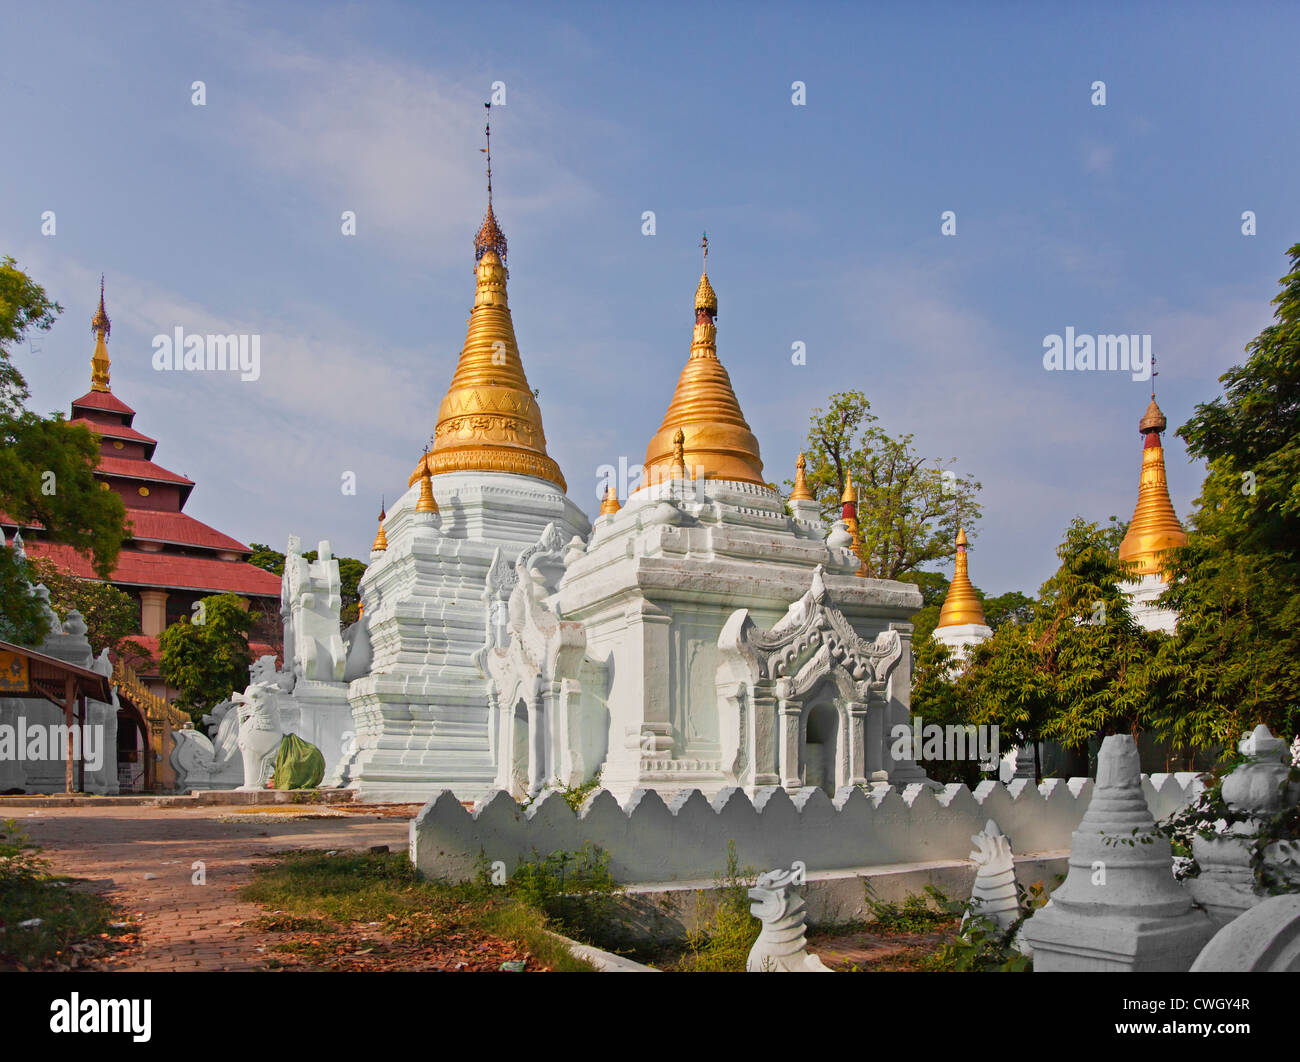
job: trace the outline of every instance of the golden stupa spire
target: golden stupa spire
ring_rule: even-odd
[[[416,513],[438,513],[439,509],[433,496],[430,477],[426,468],[420,479],[420,493],[415,508]]]
[[[1152,389],[1150,402],[1139,424],[1139,431],[1145,437],[1143,451],[1138,499],[1133,516],[1118,552],[1120,560],[1137,562],[1137,575],[1160,574],[1164,570],[1161,555],[1165,550],[1187,544],[1187,537],[1177,517],[1169,497],[1161,436],[1168,423],[1155,398],[1153,356]]]
[[[91,320],[92,330],[97,336],[91,362],[91,391],[110,392],[110,361],[106,347],[106,340],[111,332],[111,322],[106,312],[104,300],[104,278],[101,274],[101,293],[98,307]]]
[[[677,461],[674,438],[680,430],[691,455],[693,475],[703,478],[765,485],[758,444],[738,405],[728,374],[717,357],[716,334],[717,298],[705,270],[697,287],[695,302],[695,323],[690,356],[679,377],[675,391],[660,428],[647,447],[642,487],[672,475]],[[701,243],[707,263],[708,242],[706,233]]]
[[[540,410],[524,372],[507,300],[506,239],[495,217],[491,201],[489,153],[489,201],[487,213],[475,239],[476,291],[463,347],[447,393],[441,402],[431,448],[409,477],[408,486],[427,472],[432,475],[458,471],[506,472],[542,479],[568,489],[558,466],[547,454]],[[490,124],[486,130],[490,148]]]
[[[372,544],[371,553],[385,551],[388,545],[385,531],[383,526],[386,515],[386,508],[381,501],[381,510],[378,520],[378,529],[377,534]]]
[[[972,624],[982,626],[986,625],[982,606],[968,575],[967,538],[963,528],[959,528],[956,540],[956,555],[954,575],[944,602],[936,628]]]
[[[621,508],[618,498],[617,492],[613,484],[608,485],[598,513],[602,516],[617,513]]]
[[[861,556],[862,542],[857,513],[857,492],[851,477],[851,470],[846,470],[845,486],[841,498],[841,517],[851,536],[851,550],[859,556],[860,562],[856,575],[864,578],[868,573],[865,559]]]
[[[789,501],[816,501],[808,487],[806,477],[806,460],[804,454],[800,452],[796,462],[796,475],[794,487],[789,497]]]

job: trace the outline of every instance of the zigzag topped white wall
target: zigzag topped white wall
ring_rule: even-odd
[[[1028,780],[981,784],[973,791],[956,783],[938,791],[918,784],[868,793],[859,787],[843,787],[833,800],[819,789],[806,789],[792,797],[779,787],[764,791],[752,802],[740,788],[725,789],[710,802],[697,790],[684,791],[667,804],[654,790],[637,790],[622,807],[607,790],[596,791],[576,814],[558,792],[548,792],[524,808],[502,790],[468,811],[449,790],[437,794],[410,824],[410,852],[413,863],[427,877],[457,881],[473,877],[480,865],[502,861],[510,872],[520,862],[558,850],[575,851],[589,843],[609,852],[611,874],[620,882],[710,881],[724,869],[729,841],[734,841],[739,864],[762,870],[803,861],[809,871],[968,858],[972,837],[992,818],[1011,841],[1015,854],[1066,850],[1094,789],[1091,779],[1047,780],[1036,787]],[[1190,802],[1203,786],[1196,774],[1182,773],[1143,776],[1144,793],[1157,821]]]

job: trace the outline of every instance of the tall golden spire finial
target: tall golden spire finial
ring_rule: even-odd
[[[806,472],[806,459],[802,452],[797,456],[796,467],[796,475],[794,487],[789,497],[789,501],[816,501],[807,485]]]
[[[967,552],[968,540],[963,527],[959,527],[955,542],[956,552],[954,575],[944,602],[936,628],[971,624],[985,626],[986,622],[981,603],[969,578]]]
[[[476,290],[465,339],[451,383],[439,407],[432,445],[408,479],[409,487],[426,472],[431,476],[460,471],[503,472],[546,480],[566,490],[566,483],[556,462],[548,457],[540,410],[523,368],[507,300],[506,239],[494,215],[489,191],[488,211],[475,240]]]
[[[101,273],[101,292],[98,307],[91,319],[92,330],[96,335],[96,341],[91,361],[91,391],[110,392],[110,362],[106,347],[106,339],[111,332],[111,322],[106,312],[104,298],[104,278]]]
[[[1187,537],[1176,515],[1169,497],[1161,436],[1167,425],[1167,419],[1156,402],[1153,383],[1151,400],[1139,424],[1139,431],[1144,437],[1138,501],[1133,516],[1118,552],[1120,560],[1136,562],[1138,577],[1163,573],[1164,565],[1161,555],[1165,550],[1185,545]],[[1153,380],[1155,375],[1153,354]]]
[[[371,552],[381,552],[387,549],[388,544],[383,524],[386,517],[386,505],[381,501],[381,510],[378,520],[378,529],[377,534],[372,544]]]
[[[487,194],[488,202],[486,215],[475,240],[476,262],[481,260],[488,251],[496,252],[504,268],[507,258],[507,241],[494,215],[490,145],[490,102],[483,104],[488,112],[488,119],[485,123],[485,132],[486,146],[479,150],[486,154],[487,166]]]
[[[717,356],[716,337],[717,297],[705,272],[701,276],[694,299],[695,321],[690,356],[680,374],[674,395],[659,429],[648,445],[641,487],[646,486],[673,474],[677,459],[674,441],[676,432],[690,426],[691,457],[698,478],[749,483],[765,487],[758,444],[741,411],[729,377]],[[707,234],[701,240],[702,250],[707,254]]]

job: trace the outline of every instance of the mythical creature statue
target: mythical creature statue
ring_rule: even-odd
[[[242,755],[244,767],[244,783],[239,790],[263,789],[271,777],[274,767],[274,758],[283,737],[283,733],[276,696],[278,689],[273,683],[262,682],[251,684],[243,694],[237,693],[232,696],[238,707],[239,732],[238,745]]]
[[[981,833],[973,835],[971,839],[975,849],[969,856],[978,866],[971,897],[973,909],[963,916],[962,928],[972,914],[990,918],[1004,931],[1010,928],[1021,914],[1016,888],[1014,862],[1009,840],[1001,832],[994,821],[990,819]]]
[[[746,966],[747,972],[831,972],[817,956],[808,952],[805,937],[806,906],[803,898],[791,890],[793,885],[802,881],[802,868],[797,865],[791,870],[776,869],[760,875],[754,887],[748,890],[752,914],[763,922],[761,932],[749,954]]]

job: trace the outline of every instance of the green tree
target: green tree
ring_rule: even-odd
[[[24,408],[29,395],[25,379],[13,360],[13,348],[21,344],[32,331],[48,331],[62,308],[8,256],[0,261],[0,510],[23,526],[41,525],[45,539],[66,544],[92,559],[94,570],[105,580],[114,568],[124,534],[125,507],[115,492],[102,490],[93,473],[99,459],[99,439],[84,426],[68,424],[60,413],[43,418]],[[46,623],[26,589],[31,572],[23,567],[11,549],[2,549],[0,557],[0,629],[11,639],[34,644],[46,634]]]
[[[140,630],[139,605],[130,595],[110,584],[65,574],[48,558],[36,558],[33,562],[36,578],[50,590],[50,605],[62,621],[74,610],[78,611],[87,625],[87,639],[96,655],[106,647],[134,666],[153,663],[153,658],[149,651],[130,637]]]
[[[994,635],[971,652],[968,665],[955,680],[956,695],[967,708],[969,722],[998,725],[1005,743],[1019,744],[1032,739],[1052,739],[1069,749],[1081,750],[1091,738],[1114,733],[1137,733],[1147,725],[1156,700],[1148,665],[1162,636],[1145,630],[1135,623],[1119,584],[1133,577],[1134,565],[1118,560],[1117,549],[1125,531],[1122,523],[1104,527],[1075,518],[1057,552],[1062,565],[1045,583],[1021,622],[1003,622]]]
[[[215,705],[228,698],[232,691],[242,691],[249,683],[248,669],[254,659],[247,640],[256,618],[241,605],[239,596],[232,594],[221,594],[202,598],[198,609],[192,617],[181,619],[167,627],[160,636],[161,674],[168,685],[180,691],[175,703],[189,712],[196,722]]]
[[[367,567],[366,563],[353,558],[336,556],[339,565],[341,589],[341,623],[345,627],[359,619],[359,583]],[[264,544],[250,543],[253,552],[248,562],[282,577],[284,572],[285,555]],[[318,559],[318,551],[312,550],[302,554],[308,562]]]
[[[838,519],[847,475],[851,473],[858,495],[858,516],[862,545],[860,555],[871,577],[894,579],[929,563],[953,558],[959,517],[968,530],[979,520],[980,508],[976,500],[980,483],[951,471],[952,462],[929,461],[914,452],[911,433],[894,439],[879,427],[866,397],[859,391],[832,394],[827,408],[812,411],[805,455],[807,483],[826,519]]]
[[[1289,249],[1289,272],[1280,280],[1282,291],[1274,298],[1275,320],[1246,346],[1247,359],[1221,376],[1225,392],[1210,403],[1198,405],[1192,418],[1178,430],[1191,456],[1207,460],[1209,466],[1185,547],[1174,552],[1169,569],[1170,585],[1161,602],[1180,613],[1174,637],[1161,646],[1155,669],[1165,696],[1156,725],[1179,748],[1235,743],[1241,732],[1262,723],[1288,737],[1300,729],[1300,488],[1300,242]]]

